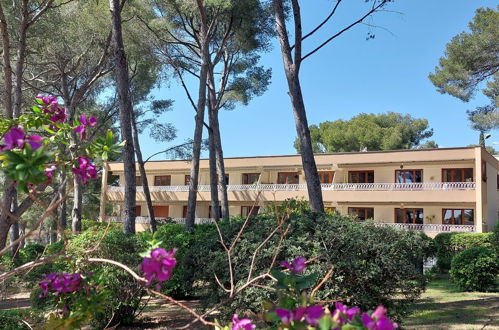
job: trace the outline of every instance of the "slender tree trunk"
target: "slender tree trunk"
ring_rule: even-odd
[[[123,149],[122,155],[124,166],[125,185],[124,208],[124,233],[135,234],[136,179],[136,172],[131,121],[132,112],[133,110],[129,93],[130,87],[128,67],[124,46],[122,33],[121,9],[119,0],[110,0],[110,8],[111,14],[114,57],[114,68],[116,79],[117,90],[119,101],[119,111],[122,139],[126,140]]]
[[[210,185],[211,207],[211,217],[216,221],[220,221],[220,214],[218,192],[218,181],[216,161],[216,153],[214,141],[214,138],[211,127],[208,132],[209,134],[209,163]]]
[[[14,221],[12,224],[10,232],[10,241],[13,242],[19,239],[20,235],[20,226],[19,221]],[[17,258],[19,251],[20,247],[20,243],[16,243],[18,244],[14,244],[11,248],[11,254],[13,258]],[[17,207],[17,195],[13,198],[10,212],[14,212]]]
[[[320,180],[317,171],[311,140],[306,113],[299,77],[299,71],[301,63],[301,24],[300,9],[297,0],[292,0],[293,14],[295,29],[294,61],[286,27],[283,4],[281,0],[273,0],[273,7],[275,16],[276,28],[281,48],[281,52],[292,106],[298,138],[300,142],[300,150],[304,172],[306,180],[310,204],[313,211],[323,213],[324,208]]]
[[[197,6],[199,11],[201,24],[200,25],[199,40],[201,56],[201,67],[199,77],[199,87],[198,94],[197,111],[196,115],[192,157],[191,164],[191,172],[189,186],[188,205],[187,209],[186,228],[189,231],[193,231],[194,227],[195,219],[196,204],[199,175],[199,168],[201,147],[204,118],[204,113],[206,105],[206,87],[208,72],[208,62],[209,54],[207,30],[206,15],[204,6],[201,0],[197,0]]]
[[[82,181],[79,176],[75,175],[73,181],[74,189],[73,193],[73,197],[74,203],[73,201],[72,218],[72,231],[73,235],[80,233],[82,229],[81,216],[81,212],[83,196],[82,192]]]
[[[137,161],[139,168],[143,190],[145,196],[148,213],[150,221],[150,231],[154,234],[157,229],[157,224],[155,219],[153,206],[146,173],[145,169],[145,165],[143,159],[140,147],[135,117],[135,114],[132,110],[132,130],[134,146],[135,153],[137,157]]]
[[[15,73],[14,100],[13,108],[14,118],[19,117],[21,113],[22,101],[22,94],[23,72],[25,62],[26,52],[26,47],[27,31],[28,27],[27,23],[29,18],[28,5],[28,0],[21,0],[21,18],[17,51]]]
[[[61,204],[60,210],[59,221],[59,227],[61,228],[57,228],[61,231],[64,231],[67,227],[67,200],[64,200]],[[59,196],[59,199],[63,198],[66,194],[67,188],[65,183],[64,186],[61,190],[61,192]],[[61,174],[61,182],[66,182],[66,173],[64,169]]]

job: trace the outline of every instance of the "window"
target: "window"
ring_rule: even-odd
[[[278,174],[278,178],[277,183],[280,184],[298,184],[299,182],[299,173],[297,172],[279,172]]]
[[[470,209],[442,209],[442,224],[465,225],[474,225],[474,210]]]
[[[499,173],[497,176],[497,183],[495,184],[497,184],[496,188],[499,190]]]
[[[259,210],[259,206],[241,206],[241,216],[246,217],[251,217],[257,215]]]
[[[157,186],[167,186],[171,185],[171,176],[169,175],[165,175],[167,176],[155,176],[154,179],[154,185]]]
[[[169,216],[169,206],[153,206],[153,212],[155,217],[161,218],[165,218]]]
[[[487,165],[486,161],[482,161],[481,165],[482,177],[482,181],[485,182],[487,181]]]
[[[242,176],[242,184],[255,184],[259,181],[260,175],[260,173],[243,173]]]
[[[348,182],[351,183],[374,183],[374,171],[370,170],[372,171],[349,171],[348,174]]]
[[[183,218],[187,218],[187,210],[188,206],[186,205],[184,205],[183,208],[182,216]]]
[[[142,181],[140,176],[136,176],[135,178],[136,184],[136,186],[142,186]]]
[[[353,207],[349,207],[348,210],[348,214],[352,217],[362,221],[365,220],[374,218],[374,208],[367,208]]]
[[[184,181],[184,185],[188,186],[189,184],[190,186],[190,177],[192,176],[188,175],[185,175]]]
[[[321,184],[329,184],[333,183],[334,171],[318,171],[318,173]]]
[[[424,222],[424,213],[422,208],[405,208],[403,209],[399,208],[395,208],[395,222],[398,223],[419,224],[423,224]]]
[[[422,170],[403,169],[405,170],[396,170],[395,173],[395,182],[398,183],[409,183],[422,182]]]
[[[229,183],[229,174],[225,174],[225,184],[228,185]]]
[[[473,182],[473,168],[455,168],[453,169],[442,169],[442,182]]]
[[[135,210],[135,215],[138,216],[136,217],[141,216],[141,205],[136,205]]]

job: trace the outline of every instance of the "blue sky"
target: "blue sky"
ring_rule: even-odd
[[[360,113],[379,113],[389,111],[407,113],[418,118],[426,118],[434,131],[433,139],[442,147],[457,147],[477,143],[478,133],[470,129],[466,116],[466,110],[487,103],[486,99],[480,94],[467,104],[451,96],[438,93],[429,80],[428,75],[438,63],[438,59],[444,54],[445,46],[456,34],[467,30],[467,25],[472,19],[477,8],[484,7],[495,7],[498,1],[478,0],[397,0],[386,8],[389,12],[377,13],[368,23],[383,27],[374,29],[364,25],[358,25],[303,62],[301,73],[301,80],[309,124],[317,124],[325,120],[348,119]],[[221,111],[220,119],[224,157],[294,154],[293,142],[296,136],[295,126],[278,44],[274,40],[272,50],[262,55],[261,64],[273,70],[272,82],[265,94],[256,98],[247,106],[238,106],[234,111]],[[147,130],[141,137],[142,151],[145,157],[192,137],[194,126],[194,113],[177,81],[173,79],[153,93],[158,98],[169,98],[174,100],[174,110],[163,116],[164,121],[173,123],[178,128],[178,138],[171,143],[162,145],[149,138]],[[333,33],[359,16],[364,0],[346,0],[344,6],[339,9],[335,21],[327,26],[317,38],[305,42],[304,51],[309,50],[327,35]],[[303,30],[307,31],[324,18],[333,1],[328,0],[302,0]],[[499,131],[494,131],[489,143],[499,140]],[[371,31],[377,36],[366,42],[366,36]],[[162,154],[153,159],[163,159]]]

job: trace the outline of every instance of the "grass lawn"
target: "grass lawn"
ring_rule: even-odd
[[[448,277],[442,277],[433,280],[429,283],[426,291],[415,305],[413,313],[403,321],[403,329],[499,329],[499,292],[486,293],[476,292],[460,292]]]

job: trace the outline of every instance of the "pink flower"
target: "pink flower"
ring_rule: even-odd
[[[286,268],[292,272],[297,274],[303,272],[303,271],[306,267],[306,258],[304,257],[298,257],[291,264],[287,261],[282,261],[280,262],[281,266],[285,267]]]
[[[363,313],[361,317],[362,322],[367,329],[372,330],[392,330],[398,328],[398,325],[387,318],[386,309],[382,306],[378,306],[376,310],[370,316],[366,313]]]
[[[86,128],[96,126],[96,118],[91,116],[88,120],[85,115],[81,115],[80,117],[80,121],[81,125],[77,126],[74,130],[75,132],[80,134],[80,138],[81,140],[85,140],[87,135],[86,132]]]
[[[284,325],[288,325],[293,321],[303,321],[307,322],[310,326],[316,326],[323,315],[324,311],[323,306],[317,305],[306,307],[300,306],[293,310],[286,309],[280,308],[275,309],[275,313],[281,320]]]
[[[60,123],[65,122],[67,119],[66,108],[59,108],[58,105],[57,97],[53,95],[45,96],[39,94],[35,97],[44,105],[43,113],[51,114],[49,120],[55,123],[59,122]],[[56,129],[55,126],[51,126],[51,129]]]
[[[148,286],[155,280],[160,283],[167,280],[171,277],[173,273],[173,269],[176,264],[176,260],[173,256],[177,250],[175,248],[168,252],[161,248],[156,248],[151,251],[151,258],[144,258],[141,265],[140,264],[139,269],[145,273],[144,276],[148,281]]]
[[[256,327],[252,322],[250,319],[246,318],[239,320],[239,319],[237,314],[234,314],[232,320],[232,330],[240,330],[238,329],[247,330],[251,330],[256,328]]]
[[[355,307],[349,308],[345,305],[339,302],[335,303],[335,309],[333,315],[333,319],[337,320],[338,323],[343,324],[348,321],[352,321],[355,315],[359,314],[360,313],[360,309],[359,307]]]
[[[41,142],[44,139],[39,136],[35,135],[26,136],[26,135],[22,127],[13,127],[5,134],[4,138],[5,144],[0,146],[0,151],[10,150],[15,149],[23,149],[26,143],[30,144],[31,149],[37,149],[41,146]]]
[[[57,169],[55,165],[51,165],[50,167],[46,168],[45,167],[44,173],[47,177],[47,182],[49,185],[52,181],[53,176],[53,172]]]
[[[318,323],[320,319],[323,315],[324,313],[323,306],[317,305],[313,306],[306,307],[305,320],[309,325],[313,326],[317,326]]]
[[[59,295],[59,294],[75,292],[82,288],[82,276],[78,273],[71,274],[67,273],[51,273],[45,277],[42,281],[38,283],[42,291],[40,296],[46,296],[49,292],[50,289],[54,291],[54,295]]]
[[[78,167],[76,168],[72,168],[73,173],[81,177],[83,184],[87,183],[88,179],[93,179],[97,178],[97,171],[95,165],[93,165],[89,159],[84,157],[79,157],[78,160]]]
[[[284,325],[290,324],[293,320],[293,312],[290,310],[282,308],[278,308],[274,310],[276,314],[281,320]]]

